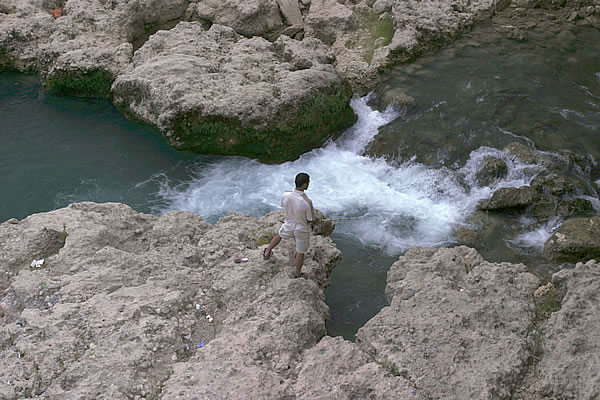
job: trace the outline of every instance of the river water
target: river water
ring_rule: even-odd
[[[337,223],[333,238],[345,257],[334,271],[326,295],[331,311],[328,333],[353,339],[357,329],[386,304],[384,289],[388,267],[409,247],[455,245],[454,231],[472,216],[479,200],[489,197],[495,188],[525,185],[544,167],[527,165],[509,158],[503,149],[510,138],[547,152],[567,150],[584,154],[595,167],[587,176],[597,195],[600,178],[595,163],[600,153],[600,33],[594,29],[578,29],[568,49],[530,44],[531,49],[514,42],[497,46],[487,42],[484,47],[469,35],[435,56],[423,58],[418,64],[398,67],[372,95],[351,101],[359,121],[335,141],[303,155],[299,160],[278,165],[267,165],[242,157],[199,156],[170,149],[155,130],[126,120],[108,101],[61,98],[44,93],[36,77],[2,72],[0,79],[0,221],[59,208],[77,201],[119,201],[141,212],[159,214],[169,210],[186,210],[199,214],[212,223],[232,211],[259,216],[279,207],[281,192],[292,187],[295,174],[302,171],[311,174],[311,186],[308,192],[316,207],[332,218],[358,217]],[[539,258],[542,244],[561,221],[539,226],[523,221],[523,228],[517,236],[500,240],[497,247],[508,247],[525,261]],[[473,180],[478,160],[490,153],[508,161],[509,175],[493,187],[479,187]],[[391,88],[400,88],[415,99],[415,105],[400,110],[376,110],[371,106]],[[546,63],[522,61],[551,60],[553,68],[543,68]],[[596,212],[600,214],[600,205],[593,195]],[[561,266],[548,266],[541,274]],[[518,61],[518,71],[509,67]]]

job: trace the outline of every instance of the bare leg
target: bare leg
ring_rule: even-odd
[[[301,276],[301,270],[303,265],[304,257],[304,253],[296,253],[295,260],[295,277],[298,278]]]
[[[276,234],[271,241],[266,249],[264,253],[266,254],[270,254],[273,248],[277,246],[281,241],[282,239],[280,235],[278,234]]]

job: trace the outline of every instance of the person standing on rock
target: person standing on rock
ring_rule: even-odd
[[[294,277],[300,277],[305,255],[309,247],[311,231],[311,226],[317,222],[315,213],[312,202],[304,192],[308,188],[310,181],[309,175],[305,173],[298,173],[295,178],[295,190],[284,191],[282,198],[281,205],[285,212],[285,220],[279,231],[273,238],[263,253],[263,259],[268,260],[272,254],[272,250],[280,243],[281,239],[295,238],[296,249],[295,260],[295,270]]]

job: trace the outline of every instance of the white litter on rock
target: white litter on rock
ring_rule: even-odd
[[[200,310],[201,306],[200,304],[195,304],[195,308],[198,310]]]
[[[213,322],[214,319],[213,318],[210,314],[207,314],[206,317],[208,321],[209,322]]]
[[[36,260],[34,259],[31,264],[31,267],[34,268],[39,268],[44,264],[45,260],[45,259]]]

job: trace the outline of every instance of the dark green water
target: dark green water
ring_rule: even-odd
[[[556,32],[533,32],[525,43],[495,39],[483,29],[470,33],[450,47],[415,64],[395,68],[376,91],[376,95],[398,88],[416,99],[414,105],[382,129],[369,148],[370,154],[390,156],[387,160],[364,156],[361,146],[381,124],[364,102],[355,108],[360,120],[351,139],[307,154],[299,160],[277,166],[265,165],[240,157],[205,157],[170,149],[154,129],[126,120],[109,102],[48,96],[34,77],[10,73],[0,73],[0,221],[55,209],[77,201],[119,201],[141,212],[158,214],[172,208],[196,212],[212,223],[232,210],[257,216],[278,208],[281,191],[289,188],[295,174],[301,170],[312,174],[310,197],[330,218],[356,214],[365,218],[357,222],[339,223],[333,238],[345,257],[334,271],[326,295],[331,311],[328,333],[353,339],[357,329],[388,303],[383,292],[388,268],[406,249],[417,245],[440,246],[456,243],[452,232],[473,213],[477,202],[492,191],[469,184],[469,162],[480,153],[498,151],[514,140],[547,152],[567,151],[583,157],[591,168],[583,174],[597,192],[600,179],[597,161],[600,157],[600,31],[577,27],[566,42],[555,39]],[[510,261],[539,259],[540,248],[553,226],[532,226],[518,228],[510,238],[498,237],[498,248],[506,247],[504,241],[520,234],[523,240],[510,246]],[[501,183],[506,186],[525,185],[532,176],[521,173],[517,164],[510,178]],[[492,261],[508,256],[505,251],[489,251]],[[366,132],[366,140],[356,138]],[[542,266],[550,271],[558,266]]]

